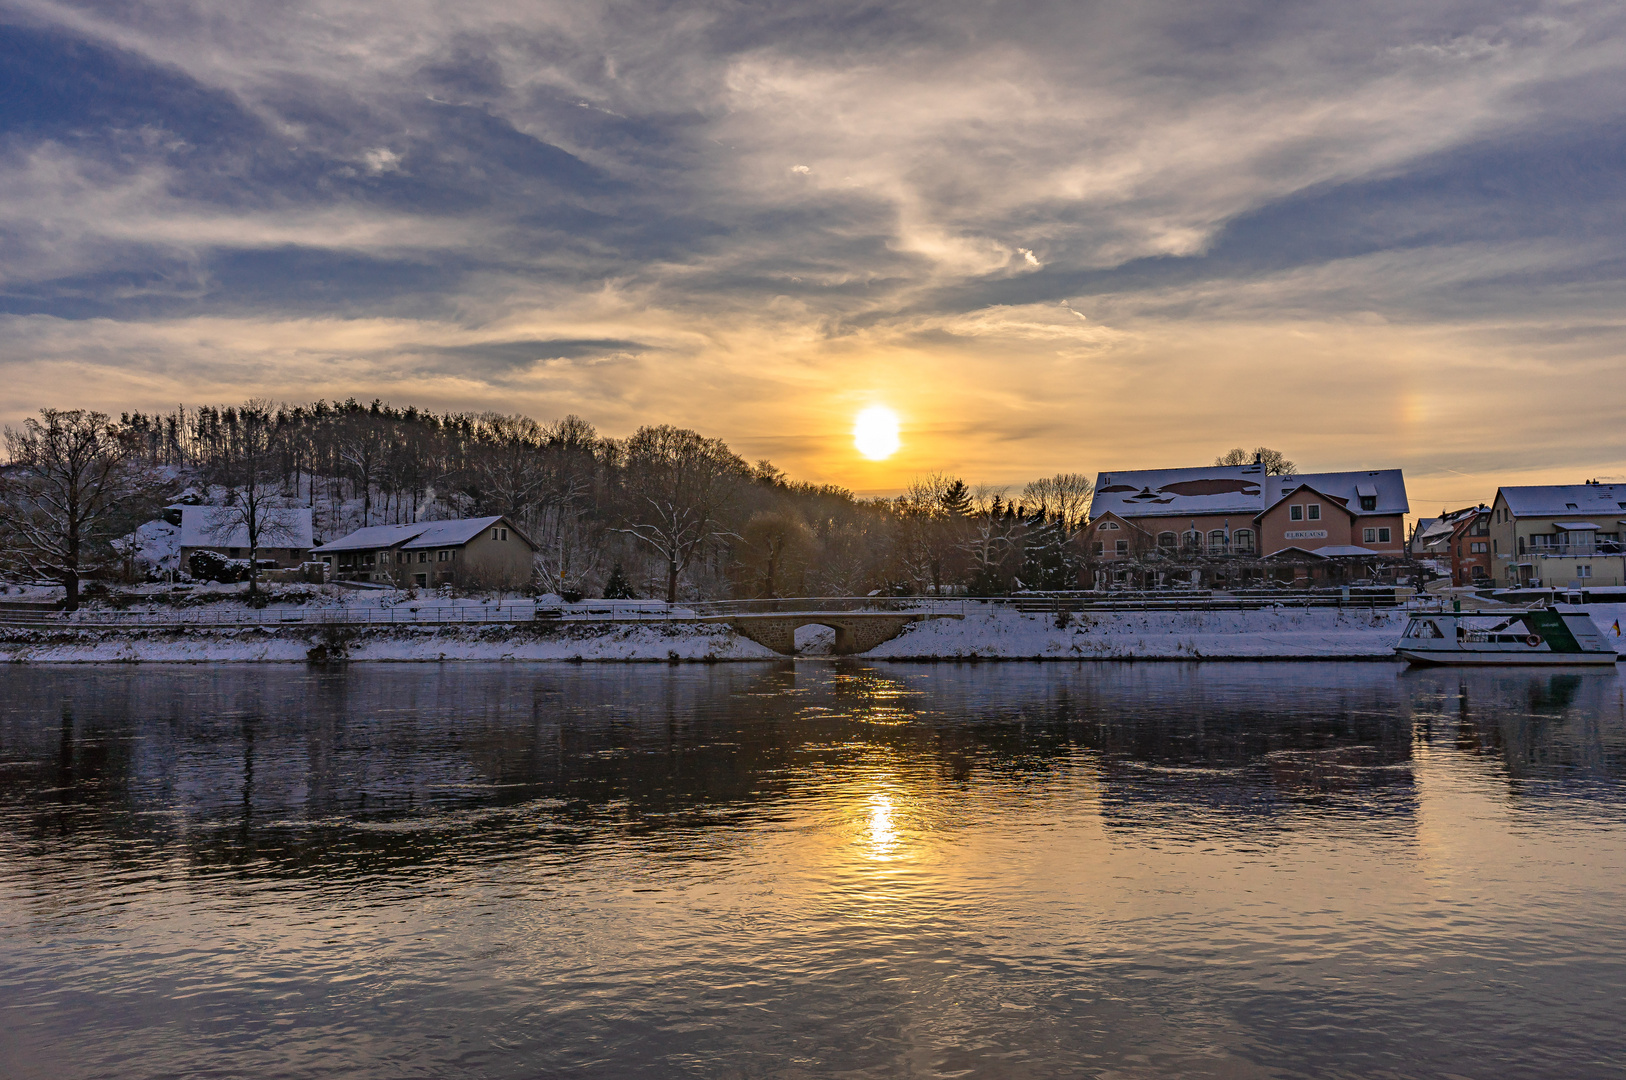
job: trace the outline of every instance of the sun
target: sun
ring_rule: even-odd
[[[886,459],[898,450],[900,445],[898,416],[891,410],[883,406],[872,406],[860,412],[856,418],[854,428],[854,444],[859,453],[869,460],[878,461]]]

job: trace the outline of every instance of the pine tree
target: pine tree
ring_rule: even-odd
[[[611,600],[638,599],[638,598],[624,572],[620,562],[616,562],[605,585],[603,595],[604,599]]]
[[[970,491],[964,481],[957,478],[951,481],[943,491],[940,498],[942,511],[951,517],[964,517],[969,515],[972,507]]]

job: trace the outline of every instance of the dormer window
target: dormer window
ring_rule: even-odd
[[[1566,508],[1571,511],[1577,510],[1578,508],[1577,504],[1573,503],[1566,503]]]
[[[1368,496],[1364,495],[1359,498],[1360,509],[1364,511],[1372,511],[1376,509],[1377,496]]]

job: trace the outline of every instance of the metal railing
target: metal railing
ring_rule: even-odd
[[[900,596],[813,597],[691,602],[668,606],[662,602],[590,600],[555,607],[521,599],[479,604],[441,604],[407,601],[374,606],[334,603],[248,608],[228,604],[149,610],[114,610],[88,606],[76,612],[0,609],[0,625],[61,629],[154,629],[418,625],[483,625],[533,623],[675,623],[788,613],[891,612],[927,615],[965,615],[980,608],[1011,608],[1028,614],[1099,611],[1210,611],[1324,607],[1373,609],[1406,606],[1409,592],[1386,587],[1287,591],[1267,589],[1220,591],[1200,589],[1148,592],[1115,591],[1023,594],[988,598]]]
[[[785,612],[912,612],[926,614],[963,614],[967,600],[907,597],[826,597],[739,601],[717,601],[672,605],[661,603],[618,601],[586,601],[560,606],[539,605],[533,601],[505,601],[501,603],[446,605],[405,602],[376,606],[333,604],[248,608],[229,606],[120,611],[88,606],[77,611],[0,611],[0,625],[61,629],[156,629],[286,627],[310,626],[477,625],[547,622],[576,623],[673,623]]]

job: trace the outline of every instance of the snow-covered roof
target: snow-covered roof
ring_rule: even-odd
[[[365,527],[314,550],[321,553],[399,548],[409,550],[458,547],[474,539],[485,529],[506,520],[499,516]],[[527,543],[531,542],[515,529],[515,535]]]
[[[1327,558],[1367,556],[1381,556],[1380,552],[1364,547],[1352,545],[1328,545],[1311,550],[1311,554]]]
[[[1626,484],[1579,484],[1574,485],[1522,486],[1500,487],[1499,493],[1515,518],[1578,515],[1592,515],[1613,516],[1626,509]]]
[[[1091,512],[1096,516],[1110,512],[1126,518],[1140,517],[1229,514],[1256,516],[1301,485],[1346,504],[1352,514],[1398,514],[1410,510],[1401,469],[1275,476],[1267,476],[1260,464],[1175,469],[1114,471],[1098,474]],[[1371,492],[1376,504],[1373,510],[1360,509],[1361,491]]]
[[[1350,545],[1327,545],[1312,550],[1292,545],[1271,552],[1266,558],[1273,558],[1290,554],[1306,555],[1326,559],[1342,557],[1381,557],[1383,553],[1363,547]]]
[[[1250,464],[1239,466],[1217,466],[1193,468],[1102,472],[1097,478],[1091,511],[1094,517],[1110,511],[1126,518],[1135,517],[1234,513],[1252,516],[1262,510],[1265,478],[1262,465]]]
[[[181,507],[180,546],[186,548],[249,547],[247,526],[233,519],[239,512],[226,507],[186,505]],[[265,509],[260,535],[260,547],[309,549],[313,543],[312,510],[307,507]]]
[[[1402,469],[1381,470],[1271,476],[1266,477],[1265,507],[1271,506],[1300,486],[1307,486],[1320,493],[1343,502],[1351,513],[1389,515],[1407,513],[1409,508]],[[1375,498],[1375,507],[1369,511],[1361,508],[1362,489],[1376,493],[1365,497]]]

